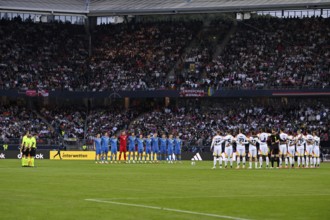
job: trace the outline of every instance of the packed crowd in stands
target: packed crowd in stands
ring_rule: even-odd
[[[113,135],[117,135],[119,131],[127,129],[129,124],[133,120],[138,116],[139,112],[135,110],[125,110],[121,108],[116,108],[112,107],[105,109],[100,109],[92,110],[89,115],[87,121],[86,138],[90,140],[98,133],[102,135],[106,132],[111,136]]]
[[[91,33],[91,54],[89,54],[89,39],[84,26],[58,23],[43,23],[23,22],[18,18],[11,21],[5,20],[0,20],[0,89],[37,89],[78,91],[133,90],[148,90],[172,88],[206,88],[210,86],[217,88],[248,89],[283,88],[322,88],[329,87],[330,81],[330,50],[329,46],[330,18],[283,19],[262,17],[238,22],[236,27],[232,22],[218,20],[210,21],[208,25],[199,21],[183,21],[134,23],[97,26]],[[235,29],[231,38],[217,58],[212,59],[218,48],[229,31]],[[188,69],[178,66],[181,60],[188,65]],[[177,74],[174,80],[169,77],[173,71]]]
[[[208,83],[205,85],[210,85],[220,88],[225,87],[239,89],[289,88],[324,88],[330,86],[330,48],[325,45],[330,45],[330,19],[316,18],[294,19],[262,18],[257,18],[238,23],[236,31],[220,56],[208,65],[206,69]]]
[[[65,139],[70,138],[80,138],[80,139],[84,138],[85,130],[86,108],[80,108],[76,106],[74,108],[73,106],[67,107],[63,107],[49,108],[42,108],[40,111],[40,115],[47,120],[49,124],[53,127],[55,131]]]
[[[86,62],[88,55],[84,30],[82,26],[77,25],[53,23],[46,23],[38,24],[31,22],[23,22],[18,18],[13,21],[4,20],[0,20],[0,88],[3,89],[15,88],[20,89],[56,89],[75,90],[83,87],[86,81],[84,77],[87,69]]]
[[[20,138],[28,129],[38,135],[39,138],[38,143],[45,143],[44,139],[53,138],[55,137],[55,133],[53,129],[39,117],[36,113],[32,111],[27,108],[15,105],[8,106],[1,106],[0,109],[0,139],[5,142],[10,143],[13,141],[18,142],[16,139]]]
[[[88,86],[94,90],[101,91],[110,89],[117,90],[120,88],[123,90],[137,90],[146,89],[150,90],[166,88],[170,87],[166,82],[166,78],[168,74],[182,55],[183,50],[192,40],[201,26],[201,22],[195,21],[189,22],[166,22],[140,23],[128,25],[124,24],[113,26],[106,25],[97,27],[93,34],[95,45],[93,45],[93,54],[90,65],[92,78],[89,82]]]

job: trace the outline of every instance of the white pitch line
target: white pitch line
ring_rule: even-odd
[[[234,195],[214,196],[186,196],[179,197],[181,196],[165,197],[125,197],[119,198],[121,197],[107,198],[101,198],[97,199],[100,200],[105,201],[102,199],[113,200],[153,200],[158,199],[156,200],[163,199],[189,199],[208,198],[227,198],[246,197],[291,197],[296,197],[315,196],[330,196],[330,194],[294,194],[290,195],[286,194],[287,195]]]
[[[156,206],[152,206],[139,204],[126,203],[120,202],[109,201],[94,199],[85,199],[85,201],[97,202],[100,203],[106,203],[110,204],[127,206],[143,208],[148,209],[160,210],[164,211],[168,211],[173,212],[190,214],[195,215],[206,216],[210,217],[226,219],[239,220],[251,220],[249,219],[241,218],[237,217],[221,215],[214,214],[208,213],[204,213],[191,211],[185,210],[176,209],[160,207]]]

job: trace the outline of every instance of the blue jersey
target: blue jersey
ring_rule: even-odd
[[[101,138],[94,138],[94,142],[96,150],[97,149],[101,149]]]
[[[167,139],[165,138],[160,138],[160,147],[162,148],[166,148],[167,143]]]
[[[101,139],[101,145],[102,149],[108,149],[109,143],[109,137],[105,136],[102,136]]]
[[[111,138],[110,140],[111,150],[112,152],[116,152],[117,151],[117,147],[118,139],[116,138]]]
[[[158,153],[159,151],[159,138],[158,137],[154,137],[150,140],[152,140],[152,152],[154,153]]]
[[[151,147],[152,139],[148,138],[146,140],[145,138],[146,148],[147,149],[151,149]]]
[[[141,150],[142,149],[143,150],[144,145],[143,145],[144,143],[144,139],[142,138],[137,138],[136,141],[137,139],[138,149]]]
[[[168,154],[173,154],[174,146],[174,139],[168,139],[168,144],[167,151],[168,149]]]
[[[158,148],[159,144],[159,138],[157,137],[153,137],[152,140],[152,145],[154,149],[157,148]]]
[[[175,152],[181,152],[182,140],[178,138],[176,138],[175,141]]]
[[[136,137],[134,136],[129,136],[128,140],[129,138],[129,147],[132,147],[130,148],[135,147],[135,145]]]

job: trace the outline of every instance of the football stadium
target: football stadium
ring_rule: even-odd
[[[120,220],[178,219],[283,220],[289,219],[324,220],[330,219],[330,16],[330,0],[102,0],[0,0],[0,219],[7,220],[109,219]]]

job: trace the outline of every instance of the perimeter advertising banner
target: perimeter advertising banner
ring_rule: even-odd
[[[95,160],[95,151],[62,151],[60,152],[62,160]],[[196,154],[197,153],[187,152],[182,152],[182,160],[191,160]],[[213,159],[212,154],[213,153],[207,152],[201,152],[200,155],[203,160],[209,160]],[[57,155],[54,159],[54,157],[57,153],[57,151],[50,151],[49,158],[52,160],[60,160],[60,157]],[[110,151],[108,155],[108,160],[110,160]],[[119,159],[119,152],[117,152],[117,159]],[[143,161],[144,159],[145,153],[143,153],[142,158],[143,156]],[[149,156],[148,158],[147,156],[147,161],[150,160]],[[128,152],[127,151],[126,156],[127,157],[128,156]],[[135,156],[137,156],[137,152],[135,152]],[[121,161],[124,157],[122,156]]]
[[[95,152],[93,151],[62,151],[60,152],[62,160],[94,160],[95,158]],[[60,159],[59,156],[54,157],[57,153],[57,151],[50,151],[50,159],[54,160],[52,159],[58,160]]]
[[[7,151],[0,151],[0,159],[21,159],[21,155],[19,151],[17,150],[12,150],[14,151],[9,150]],[[38,159],[49,159],[49,150],[38,150],[37,149],[35,158]]]
[[[62,160],[95,160],[95,151],[61,151],[60,153]],[[60,160],[60,158],[57,154],[57,151],[50,151],[49,156],[51,160]],[[110,160],[110,151],[108,154],[108,160]],[[119,159],[119,152],[117,152],[117,159]],[[126,157],[128,157],[129,152],[126,152]],[[144,154],[143,152],[142,157],[144,160],[145,153]],[[123,154],[121,160],[125,160]],[[135,152],[135,157],[137,157],[137,152]],[[150,160],[149,156],[148,158],[147,156],[147,160]],[[54,158],[55,154],[57,156]],[[133,159],[132,157],[131,160]]]

